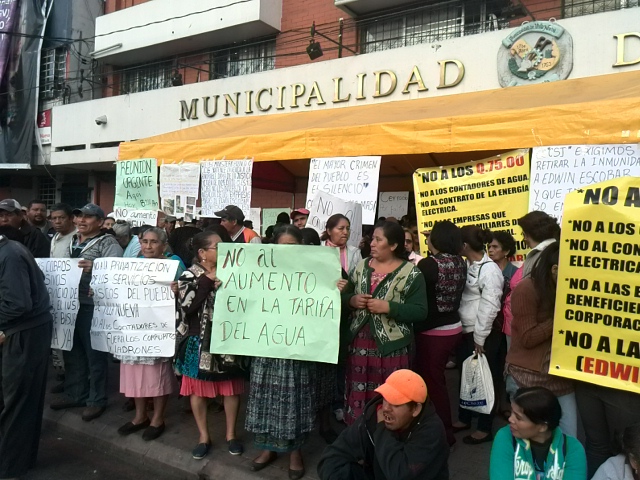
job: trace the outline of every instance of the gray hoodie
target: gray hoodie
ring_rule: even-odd
[[[601,465],[592,479],[593,480],[632,480],[634,479],[631,467],[627,462],[626,458],[623,454],[609,458],[605,463]]]

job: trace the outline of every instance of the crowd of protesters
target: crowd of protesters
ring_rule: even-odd
[[[61,395],[49,405],[53,409],[82,408],[82,419],[89,422],[103,414],[107,406],[108,354],[91,348],[91,327],[94,305],[90,284],[93,261],[106,257],[171,259],[179,265],[172,289],[176,298],[176,354],[174,358],[120,357],[120,388],[134,417],[117,430],[123,437],[141,431],[144,441],[155,440],[165,432],[165,410],[171,394],[188,398],[198,432],[192,458],[204,459],[212,445],[207,418],[209,400],[222,396],[229,454],[242,455],[244,448],[236,433],[242,394],[248,397],[245,426],[261,453],[250,462],[250,470],[260,471],[282,454],[289,454],[289,478],[298,479],[306,475],[302,447],[316,427],[329,445],[317,467],[321,479],[449,479],[447,460],[458,432],[471,431],[461,439],[470,446],[492,441],[490,479],[640,479],[640,396],[634,393],[570,380],[549,374],[559,255],[560,228],[554,218],[536,210],[517,220],[530,251],[522,265],[511,262],[517,246],[511,231],[487,231],[476,225],[459,227],[448,221],[436,222],[430,230],[421,233],[408,217],[380,219],[374,227],[365,227],[360,245],[350,245],[351,227],[349,218],[339,213],[330,217],[322,234],[306,227],[309,211],[303,208],[281,213],[261,237],[239,207],[230,205],[215,213],[218,219],[202,219],[188,225],[168,215],[157,226],[132,227],[90,203],[76,210],[62,203],[49,207],[36,199],[23,209],[15,199],[0,200],[0,356],[2,376],[0,403],[0,479],[19,477],[35,464],[42,415],[47,371],[52,355],[61,383],[51,389]],[[296,245],[337,249],[343,278],[335,285],[343,300],[338,365],[287,359],[241,357],[208,353],[215,296],[221,284],[216,275],[220,242]],[[50,351],[51,316],[46,287],[34,258],[80,258],[79,308],[71,351]],[[469,356],[486,356],[497,396],[492,413],[478,415],[464,408],[452,413],[446,371],[452,360],[459,369]],[[330,414],[348,426],[339,434],[331,429]],[[509,425],[495,432],[495,416],[503,416]],[[584,444],[577,440],[580,421],[584,428]]]

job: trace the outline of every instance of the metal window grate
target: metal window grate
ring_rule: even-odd
[[[563,5],[563,16],[566,18],[593,14],[607,11],[618,10],[624,8],[636,7],[640,5],[640,0],[564,0]]]
[[[275,69],[275,57],[276,43],[274,38],[254,45],[242,46],[225,49],[212,53],[210,63],[211,67],[210,72],[211,79],[223,78],[250,74]]]
[[[136,93],[170,87],[172,86],[171,79],[174,66],[174,62],[170,60],[164,62],[141,66],[137,68],[129,68],[121,74],[120,90],[123,94]]]
[[[40,83],[40,98],[44,100],[49,100],[61,96],[66,78],[67,50],[65,46],[43,50],[42,49],[41,56]]]
[[[494,13],[487,13],[486,1],[464,2],[460,1],[438,6],[429,6],[408,14],[399,14],[395,17],[363,26],[361,30],[361,45],[363,53],[367,53],[419,44],[436,42],[441,40],[493,30],[508,28],[510,22],[499,18]]]
[[[41,200],[46,204],[48,209],[56,203],[57,186],[57,182],[51,178],[46,177],[42,177],[39,182],[38,193],[37,198]]]

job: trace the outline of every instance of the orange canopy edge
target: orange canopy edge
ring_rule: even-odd
[[[294,160],[317,157],[464,152],[559,145],[633,143],[640,143],[640,70],[600,76],[487,91],[368,105],[220,120],[120,145],[119,160],[155,158],[164,163],[191,162],[217,158],[237,159],[252,158],[256,161]]]

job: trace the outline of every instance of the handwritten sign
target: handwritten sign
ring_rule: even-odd
[[[253,159],[247,160],[225,160],[201,161],[201,178],[202,202],[201,217],[215,217],[215,212],[221,210],[228,205],[237,205],[246,216],[249,212],[251,201],[252,173]]]
[[[174,198],[179,195],[182,195],[194,197],[194,204],[199,194],[200,172],[200,165],[196,163],[184,163],[182,164],[164,164],[160,166],[160,196],[162,199],[169,198]]]
[[[350,222],[350,236],[347,244],[358,247],[362,237],[362,220],[363,212],[361,204],[354,202],[349,202],[323,192],[317,192],[312,202],[312,205],[307,223],[307,227],[314,228],[320,236],[325,232],[327,220],[333,215],[338,213],[346,216]]]
[[[175,352],[175,304],[174,295],[170,288],[170,283],[175,279],[179,261],[136,258],[101,258],[94,260],[91,285],[95,307],[91,331],[91,342],[94,349],[118,355],[149,357],[172,357]]]
[[[218,245],[218,264],[217,275],[223,286],[217,291],[213,319],[211,351],[216,353],[337,363],[339,343],[340,299],[337,283],[341,276],[340,264],[337,250],[310,246],[285,245],[225,244]]]
[[[529,211],[541,210],[561,220],[565,195],[574,190],[592,184],[617,178],[631,176],[640,176],[640,147],[637,143],[623,145],[584,145],[541,147],[533,148],[531,171],[531,190],[529,204]]]
[[[261,232],[261,213],[262,209],[260,208],[250,208],[249,214],[247,220],[253,221],[252,222],[253,226],[253,230],[256,232]]]
[[[267,228],[276,224],[277,217],[280,213],[284,212],[285,213],[289,213],[289,208],[285,207],[280,208],[266,208],[262,209],[262,234],[265,235]]]
[[[453,166],[418,169],[413,176],[419,231],[429,230],[436,221],[448,220],[460,227],[467,225],[477,225],[484,229],[508,231],[516,240],[517,254],[515,260],[522,261],[527,248],[522,235],[521,229],[517,227],[517,220],[527,213],[529,193],[529,150],[516,150],[483,160]],[[421,250],[422,256],[427,256],[426,237],[422,236]]]
[[[396,217],[398,220],[408,213],[409,192],[380,192],[379,196],[378,211],[378,217]]]
[[[306,208],[311,210],[313,206],[313,199],[318,192],[324,192],[343,200],[356,202],[362,205],[363,219],[364,224],[375,224],[375,219],[381,156],[364,156],[362,157],[349,157],[319,158],[311,159],[309,173]]]
[[[623,177],[595,184],[569,193],[565,198],[560,253],[550,373],[603,386],[640,393],[640,284],[637,279],[640,272],[640,177]]]
[[[44,275],[45,284],[51,300],[53,319],[53,327],[51,348],[68,351],[72,350],[76,319],[79,307],[78,288],[82,272],[78,265],[79,259],[46,258],[37,258],[36,262]]]
[[[148,225],[156,226],[157,224],[158,212],[149,210],[135,210],[124,208],[114,208],[114,217],[118,220],[126,220],[133,227],[137,226]]]
[[[152,158],[122,161],[116,162],[116,184],[114,206],[134,210],[158,210],[159,206],[158,195],[158,181],[157,160]]]

